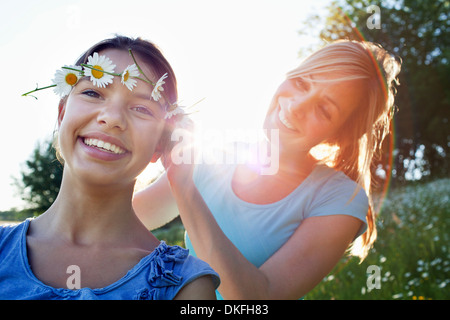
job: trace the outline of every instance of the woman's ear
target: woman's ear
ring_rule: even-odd
[[[151,160],[151,164],[157,162],[159,158],[160,158],[167,153],[171,151],[174,143],[173,142],[172,143],[170,138],[172,133],[173,127],[169,124],[166,123],[165,127],[157,145],[156,146],[153,156]]]
[[[158,151],[154,151],[156,152],[154,153],[152,159],[149,161],[152,163],[156,163],[160,157],[161,157],[162,153]]]
[[[156,163],[161,156],[163,155],[164,151],[164,146],[166,145],[164,141],[164,135],[163,135],[156,146],[154,153],[151,160],[149,161],[152,163]]]
[[[64,97],[64,98],[60,100],[58,108],[58,127],[60,126],[65,114],[65,107],[67,99],[67,97]]]
[[[154,153],[150,161],[152,163],[156,163],[161,156],[162,156],[163,152],[163,144],[161,138],[156,146]]]

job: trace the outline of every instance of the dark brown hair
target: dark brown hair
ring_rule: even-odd
[[[127,51],[131,49],[134,55],[140,58],[145,63],[152,68],[158,79],[166,73],[169,75],[165,80],[164,93],[169,103],[174,103],[178,101],[177,84],[175,75],[169,63],[163,55],[158,47],[150,41],[141,39],[140,37],[134,39],[129,37],[117,35],[114,38],[106,39],[99,42],[90,48],[77,60],[76,65],[80,65],[83,63],[87,63],[89,56],[96,52],[108,49],[117,49]]]

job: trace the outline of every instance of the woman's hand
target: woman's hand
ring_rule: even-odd
[[[153,230],[166,224],[179,215],[178,205],[174,196],[175,194],[186,195],[187,187],[194,186],[192,178],[194,160],[192,143],[193,141],[193,123],[186,115],[179,121],[168,121],[166,131],[161,140],[161,144],[165,147],[158,150],[161,161],[166,170],[158,179],[142,190],[134,194],[133,201],[133,206],[135,213],[148,229]],[[171,125],[179,125],[172,130]]]
[[[194,166],[195,153],[194,142],[194,126],[192,121],[187,117],[182,121],[182,125],[177,123],[176,126],[171,135],[171,140],[170,147],[167,148],[161,159],[167,173],[167,177],[172,188],[180,188],[191,182],[192,182],[192,177]]]

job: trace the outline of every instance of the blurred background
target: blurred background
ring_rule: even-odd
[[[300,0],[229,0],[225,1],[189,0],[142,1],[132,0],[122,2],[94,1],[19,0],[0,3],[0,46],[1,64],[0,92],[3,99],[0,109],[2,150],[0,164],[0,221],[19,221],[42,213],[50,206],[58,192],[63,167],[56,161],[51,143],[56,125],[58,98],[51,89],[35,93],[35,97],[21,97],[22,93],[50,84],[56,70],[65,64],[72,64],[84,50],[100,40],[119,34],[148,39],[159,46],[175,70],[179,86],[179,95],[184,105],[198,104],[195,119],[202,130],[259,129],[272,95],[288,71],[295,67],[309,54],[328,42],[342,38],[377,42],[403,60],[396,100],[397,110],[390,135],[385,143],[383,156],[373,169],[377,176],[378,239],[368,258],[362,263],[346,257],[306,299],[450,299],[449,208],[450,183],[449,174],[450,133],[448,124],[450,113],[450,2],[446,0],[389,0],[377,1],[355,0],[317,0],[313,2]],[[154,232],[168,242],[183,245],[183,228],[179,220]],[[368,265],[377,265],[380,269],[381,289],[370,289],[366,282]],[[150,166],[140,179],[140,186],[149,183],[161,170],[161,165]]]

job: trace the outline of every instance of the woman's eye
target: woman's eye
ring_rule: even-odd
[[[331,120],[331,115],[328,111],[327,107],[323,106],[324,105],[319,105],[318,107],[320,112],[326,119]]]
[[[148,115],[153,116],[153,112],[146,107],[144,106],[136,106],[132,108],[134,110],[140,113]]]
[[[87,90],[86,90],[82,92],[82,94],[93,98],[99,98],[100,96],[100,94],[99,94],[93,90],[89,90],[91,89]]]

